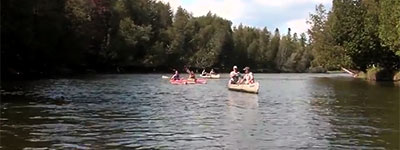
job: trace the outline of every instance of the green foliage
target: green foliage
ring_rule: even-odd
[[[197,68],[212,68],[230,69],[232,65],[249,66],[255,70],[290,72],[304,72],[312,68],[323,67],[324,69],[335,70],[344,67],[358,68],[363,70],[373,65],[393,69],[399,68],[400,56],[394,54],[399,52],[399,12],[399,2],[391,0],[383,0],[378,2],[374,0],[333,0],[333,10],[328,13],[322,5],[317,6],[316,13],[310,15],[311,28],[309,31],[310,39],[305,34],[291,33],[290,28],[288,33],[281,35],[278,28],[270,32],[267,28],[258,28],[239,25],[232,28],[232,22],[209,12],[206,16],[193,17],[191,13],[180,7],[173,13],[169,5],[153,0],[95,0],[91,1],[81,0],[67,0],[63,1],[45,0],[26,1],[16,0],[4,0],[1,5],[2,11],[1,33],[3,37],[1,61],[3,73],[12,70],[27,72],[46,72],[55,68],[64,67],[75,69],[93,69],[102,71],[123,68],[147,67],[158,68],[181,68],[185,66]]]
[[[338,20],[327,13],[323,5],[318,5],[316,8],[316,13],[310,15],[310,21],[307,23],[311,24],[311,29],[309,30],[309,34],[311,38],[311,53],[313,54],[314,58],[311,64],[314,68],[315,67],[321,66],[329,70],[335,70],[340,69],[341,66],[350,67],[352,63],[348,56],[346,56],[344,48],[340,44],[336,43],[334,38],[333,31],[333,24]]]
[[[312,54],[315,56],[311,66],[322,66],[330,70],[342,67],[347,67],[356,68],[363,71],[373,65],[380,66],[389,70],[397,69],[400,65],[400,57],[395,55],[395,51],[394,49],[384,45],[384,37],[388,37],[383,29],[385,28],[385,21],[388,22],[388,20],[383,19],[381,10],[383,9],[379,7],[379,2],[374,0],[333,0],[332,12],[327,13],[322,5],[317,6],[315,14],[310,15],[311,30],[309,32],[311,39]],[[394,44],[389,39],[387,43]]]
[[[370,67],[372,68],[367,69],[366,78],[367,80],[378,81],[395,81],[396,74],[392,71],[381,67]]]
[[[400,56],[400,5],[400,1],[396,0],[380,0],[379,2],[380,6],[379,23],[380,21],[379,28],[379,36],[382,40],[383,41],[383,45],[388,46],[389,46],[391,51],[395,51],[396,55]]]
[[[135,46],[140,42],[146,42],[150,40],[151,32],[151,25],[147,26],[143,26],[135,25],[134,21],[133,21],[129,18],[124,18],[124,19],[120,21],[120,26],[119,28],[121,36],[123,37],[128,45]]]
[[[377,67],[373,67],[366,70],[367,71],[366,76],[368,80],[377,80],[377,77],[376,77],[379,72],[383,71],[383,68]]]

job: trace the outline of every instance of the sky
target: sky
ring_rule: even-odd
[[[281,34],[286,34],[289,27],[291,28],[292,33],[296,32],[299,33],[306,32],[309,26],[306,22],[310,13],[314,13],[316,4],[322,4],[327,8],[331,8],[331,0],[158,0],[165,3],[169,3],[174,11],[180,6],[190,12],[195,16],[200,16],[205,15],[210,11],[225,19],[231,20],[234,26],[241,24],[260,28],[267,27],[271,31],[275,31],[275,28],[279,28]]]

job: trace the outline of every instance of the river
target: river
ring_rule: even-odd
[[[228,79],[227,74],[223,74],[221,79],[209,80],[203,85],[172,85],[159,74],[125,74],[121,75],[94,75],[60,79],[47,79],[31,81],[7,82],[2,83],[0,144],[3,149],[109,149],[399,149],[399,114],[400,88],[398,84],[385,82],[381,83],[371,82],[352,78],[344,74],[256,74],[256,80],[262,85],[258,94],[249,94],[227,90],[226,84]]]

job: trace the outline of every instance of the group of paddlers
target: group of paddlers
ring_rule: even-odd
[[[237,66],[233,66],[233,70],[230,73],[230,79],[229,83],[232,84],[250,84],[254,83],[254,76],[252,72],[250,72],[250,68],[248,67],[246,67],[242,70],[244,70],[244,74],[243,75],[238,71],[238,67]],[[196,80],[196,77],[194,71],[190,71],[189,69],[186,69],[186,72],[189,74],[188,79],[189,80]],[[171,78],[171,80],[180,80],[180,76],[178,70],[174,69],[174,74]],[[214,70],[212,69],[209,74],[216,74]],[[208,75],[205,70],[203,70],[202,75]]]
[[[250,84],[254,83],[254,76],[252,72],[250,72],[250,68],[249,67],[245,67],[243,70],[245,71],[243,76],[238,70],[238,68],[237,66],[233,66],[233,70],[230,73],[230,84]]]
[[[203,76],[214,75],[217,73],[213,70],[215,69],[211,69],[209,73],[208,74],[204,68],[201,74]]]
[[[194,71],[190,71],[189,69],[186,69],[186,72],[189,74],[188,79],[189,80],[196,80],[196,77]],[[171,78],[171,80],[180,80],[180,76],[178,70],[174,69],[174,74]]]

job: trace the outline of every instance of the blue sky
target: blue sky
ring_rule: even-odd
[[[209,11],[213,12],[222,17],[231,20],[235,26],[240,24],[262,28],[266,26],[271,32],[276,28],[280,29],[281,33],[286,34],[287,32],[287,28],[289,27],[293,30],[291,31],[299,33],[304,32],[310,27],[305,23],[310,13],[313,13],[317,4],[322,4],[329,8],[331,7],[331,0],[159,0],[166,3],[169,2],[172,8],[176,10],[177,6],[181,6],[190,12],[192,12],[194,16],[198,16],[205,15]]]

